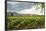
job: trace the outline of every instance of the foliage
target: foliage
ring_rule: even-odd
[[[13,29],[31,29],[44,28],[45,27],[44,24],[45,26],[44,22],[45,24],[44,17],[45,16],[17,16],[19,17],[16,16],[14,17],[7,17],[7,29],[10,29],[8,30]]]

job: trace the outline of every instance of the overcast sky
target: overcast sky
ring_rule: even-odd
[[[44,2],[44,0],[6,0],[9,1],[31,1],[40,2]]]
[[[25,9],[29,9],[32,8],[34,3],[30,3],[18,2],[8,2],[7,7],[8,10],[13,11],[17,11],[15,12],[21,11]]]
[[[41,12],[41,9],[36,10],[36,6],[34,6],[34,3],[30,3],[18,2],[7,2],[7,12],[16,12],[20,14],[34,14],[43,15],[44,13],[44,9],[42,14]]]

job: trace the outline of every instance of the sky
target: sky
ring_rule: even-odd
[[[34,3],[24,3],[24,2],[9,2],[9,1],[7,2],[7,12],[16,12],[20,14],[37,14],[37,15],[44,15],[44,9],[43,12],[41,12],[41,8],[38,9],[38,10],[36,10],[36,5],[34,6]],[[39,6],[40,7],[40,6]]]
[[[9,1],[31,1],[40,2],[44,2],[44,0],[6,0]]]
[[[34,3],[27,3],[21,2],[23,3],[19,2],[8,2],[7,7],[7,9],[13,11],[17,11],[15,12],[21,11],[25,9],[29,9],[32,8]]]

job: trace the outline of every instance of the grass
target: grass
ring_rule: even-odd
[[[35,29],[44,28],[45,26],[44,16],[11,16],[7,17],[7,29],[12,30],[10,29],[15,29],[13,30],[18,29]]]

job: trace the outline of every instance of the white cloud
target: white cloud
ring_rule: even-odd
[[[8,4],[12,4],[13,5],[18,3],[20,2],[15,2],[7,1]]]
[[[41,13],[41,9],[38,9],[37,11],[35,7],[32,8],[31,9],[25,9],[18,12],[18,13],[20,13],[20,14],[36,14],[36,15],[44,15],[44,12],[43,13]],[[43,10],[44,11],[44,10]]]
[[[39,2],[45,2],[45,0],[11,0],[14,1],[28,1]]]
[[[32,1],[35,2],[33,1],[38,2],[45,2],[45,0],[8,0],[11,1]]]
[[[40,8],[37,10],[36,11],[36,7],[40,7],[40,4],[39,6],[33,6],[32,8],[28,9],[24,9],[20,11],[16,12],[22,14],[35,14],[40,15],[44,15],[44,9],[42,14],[41,12],[41,8]],[[8,2],[10,1],[6,2],[9,3],[13,5],[18,3],[20,2]],[[12,10],[11,12],[13,12]]]

